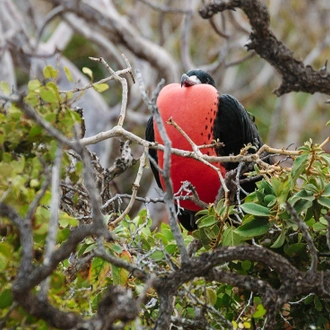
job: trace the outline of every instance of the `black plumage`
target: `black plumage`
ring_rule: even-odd
[[[248,152],[253,153],[263,145],[263,143],[257,128],[251,115],[246,110],[239,101],[232,96],[224,93],[220,98],[219,106],[214,125],[214,139],[223,143],[223,146],[216,150],[219,156],[237,155],[244,146],[244,145],[251,144],[256,148],[250,148]],[[223,163],[227,170],[237,167],[237,163]]]
[[[216,149],[216,153],[220,156],[237,155],[243,147],[249,143],[256,147],[248,149],[250,153],[255,153],[263,144],[262,140],[252,117],[246,110],[239,101],[232,96],[227,94],[219,95],[219,101],[218,110],[215,115],[213,131],[214,140],[218,140],[224,144]],[[202,70],[190,70],[187,74],[183,74],[181,81],[181,86],[188,87],[197,84],[208,84],[215,87],[215,83],[213,79],[209,74]],[[178,218],[181,223],[186,229],[191,231],[197,229],[195,221],[195,212],[188,210],[179,210]],[[145,137],[147,141],[154,142],[154,135],[153,118],[150,117],[147,124]],[[151,167],[158,186],[162,189],[158,171],[151,162]],[[228,170],[236,168],[238,163],[224,163],[223,166]],[[157,163],[157,151],[153,149],[149,149],[149,154]],[[251,192],[256,186],[252,183],[243,188]]]

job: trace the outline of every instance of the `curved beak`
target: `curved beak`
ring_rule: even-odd
[[[201,82],[195,75],[193,76],[188,76],[187,74],[183,74],[181,78],[181,87],[183,86],[187,87],[202,83]]]

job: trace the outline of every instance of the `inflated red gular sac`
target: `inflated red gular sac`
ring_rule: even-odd
[[[167,134],[172,143],[172,147],[184,150],[192,150],[191,146],[184,136],[172,125],[166,124],[169,118],[173,119],[192,140],[197,145],[210,144],[215,140],[219,140],[224,145],[216,148],[203,148],[200,152],[213,156],[223,156],[239,154],[241,148],[250,143],[258,149],[263,143],[253,119],[241,104],[233,97],[227,94],[219,95],[212,77],[206,72],[202,70],[192,70],[182,75],[181,84],[176,83],[167,85],[161,90],[157,100],[157,105],[165,126]],[[188,181],[195,187],[200,200],[206,203],[214,203],[220,187],[219,176],[215,170],[199,161],[172,154],[171,159],[170,172],[174,193],[178,192],[183,182]],[[178,219],[185,228],[190,231],[197,229],[195,221],[195,213],[201,208],[189,200],[181,200],[178,212]],[[148,122],[146,130],[146,139],[151,142],[155,141],[163,145],[158,129],[151,116]],[[150,156],[157,162],[159,167],[163,169],[164,161],[163,152],[150,149]],[[223,175],[229,170],[235,168],[238,164],[230,163],[212,163],[218,167]],[[164,181],[155,167],[151,164],[152,171],[159,187],[164,190]],[[254,147],[248,152],[255,152]]]

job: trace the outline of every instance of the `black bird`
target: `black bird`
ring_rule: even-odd
[[[158,109],[164,123],[171,117],[197,145],[210,144],[215,140],[221,141],[221,147],[200,149],[204,153],[210,155],[226,156],[239,154],[241,149],[247,144],[251,144],[256,148],[250,148],[248,152],[253,153],[263,145],[262,140],[252,117],[241,104],[241,103],[232,96],[227,94],[220,95],[216,89],[214,79],[206,72],[202,70],[192,70],[182,75],[181,84],[169,84],[162,89],[157,100]],[[217,172],[201,162],[196,160],[175,155],[171,155],[171,176],[174,192],[178,192],[184,181],[189,181],[195,188],[200,199],[207,203],[213,203],[221,186]],[[178,219],[185,228],[190,231],[197,229],[195,221],[195,213],[201,208],[189,200],[180,200]],[[191,146],[178,130],[172,126],[165,124],[167,133],[172,143],[172,147],[185,150],[192,150]],[[146,129],[146,140],[153,142],[163,143],[152,117],[149,117]],[[149,153],[162,169],[163,165],[163,152],[150,149]],[[218,167],[223,175],[228,171],[237,167],[237,163],[213,164]],[[151,164],[152,171],[159,187],[164,190],[163,181],[156,168]],[[244,188],[250,191],[254,189],[254,183]]]

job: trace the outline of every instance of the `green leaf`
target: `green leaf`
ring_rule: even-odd
[[[8,257],[6,257],[1,254],[0,255],[0,274],[1,272],[5,272],[5,271],[10,260],[10,258]]]
[[[235,232],[236,228],[232,226],[228,227],[228,229],[227,227],[223,233],[221,243],[222,246],[236,246],[242,243],[242,237]]]
[[[276,196],[277,196],[277,203],[280,204],[284,203],[287,201],[289,193],[290,193],[291,181],[290,177],[288,176],[285,178],[278,178],[274,177],[271,179],[271,183]],[[266,205],[269,207],[272,205]]]
[[[0,254],[1,254],[7,258],[10,259],[12,256],[13,250],[13,246],[9,244],[6,242],[0,242]]]
[[[41,86],[41,82],[40,81],[35,79],[36,80],[32,80],[28,82],[28,90],[30,91],[34,91],[40,87]]]
[[[315,309],[320,312],[323,310],[323,307],[321,302],[318,296],[316,296],[315,295],[314,300]]]
[[[0,309],[4,309],[8,307],[12,304],[13,300],[12,293],[11,289],[7,288],[5,289],[3,289],[0,293]]]
[[[247,271],[251,268],[252,264],[253,263],[249,260],[244,260],[241,262],[241,266],[243,270]]]
[[[320,231],[324,230],[324,232],[327,228],[327,225],[323,224],[319,222],[317,222],[313,224],[313,230],[316,231]]]
[[[52,103],[56,103],[58,100],[57,96],[53,90],[53,89],[50,88],[46,86],[42,86],[40,89],[40,96],[45,102]]]
[[[278,248],[282,246],[284,244],[286,235],[286,231],[284,230],[282,230],[280,235],[279,235],[275,241],[271,246],[271,248]]]
[[[322,194],[322,196],[326,197],[330,197],[330,183],[326,185]]]
[[[43,70],[43,74],[46,79],[55,78],[56,78],[57,74],[57,70],[52,67],[51,65],[47,65]]]
[[[306,153],[297,157],[294,162],[291,173],[291,176],[294,183],[306,168],[307,163],[309,155],[309,154]]]
[[[213,306],[216,304],[217,300],[217,292],[213,289],[209,287],[206,288],[206,293],[209,304]]]
[[[112,268],[113,280],[114,284],[126,285],[129,277],[130,272],[123,268],[120,268],[112,264],[111,267]],[[124,261],[131,262],[131,257],[130,253],[126,250],[125,250],[121,253],[120,258],[124,260]]]
[[[165,247],[165,249],[167,252],[168,253],[171,255],[177,250],[177,245],[175,244],[167,244]]]
[[[110,88],[109,87],[107,84],[103,83],[101,84],[97,84],[93,85],[93,87],[97,92],[101,93]]]
[[[263,317],[265,315],[266,311],[266,310],[262,304],[258,304],[260,305],[257,305],[257,309],[255,313],[254,313],[252,317],[256,319],[259,318]]]
[[[198,226],[198,228],[204,228],[212,226],[218,223],[219,222],[217,218],[213,215],[206,215],[208,216],[204,216],[197,220],[196,222]]]
[[[277,197],[271,194],[267,195],[264,198],[265,203],[267,203],[267,207],[269,208],[274,206],[275,205],[277,200],[276,198]]]
[[[93,79],[93,73],[91,69],[87,67],[83,67],[82,70],[83,73],[87,75],[91,78],[92,81]]]
[[[197,230],[193,231],[192,235],[196,238],[200,239],[202,242],[204,248],[208,250],[215,247],[214,246],[215,241],[219,234],[219,230],[220,230],[218,225],[214,225],[210,227],[200,228]]]
[[[85,254],[95,249],[96,248],[96,244],[94,242],[93,244],[87,245],[85,245],[83,251],[80,251],[84,254]]]
[[[301,254],[305,254],[306,252],[306,244],[304,243],[296,243],[290,246],[285,246],[284,250],[286,254],[290,256],[291,257]]]
[[[55,289],[55,291],[62,292],[63,290],[63,286],[65,281],[65,277],[64,274],[57,272],[53,272],[51,276],[51,283],[52,289]]]
[[[32,188],[36,188],[40,186],[40,181],[37,179],[31,179],[30,183],[30,187]]]
[[[260,236],[268,232],[270,226],[267,219],[259,218],[254,218],[251,220],[249,220],[235,230],[236,233],[243,237],[253,237]]]
[[[100,258],[97,257],[93,259],[90,267],[89,276],[91,284],[95,285],[96,286],[104,286],[106,282],[106,278],[110,270],[110,267],[109,263],[104,260]],[[115,282],[115,272],[113,268],[112,267],[112,272],[114,280]],[[116,273],[117,277],[118,273]],[[120,283],[116,283],[114,284],[118,284]]]
[[[35,126],[31,127],[29,134],[29,137],[33,137],[41,135],[42,131],[42,130],[41,126],[37,125],[33,125]]]
[[[8,95],[6,96],[10,95],[11,91],[9,86],[7,82],[3,81],[1,81],[0,84],[0,89],[3,91],[4,95]]]
[[[172,231],[170,230],[166,224],[164,224],[164,227],[162,223],[161,232],[161,233],[167,240],[168,241],[174,240],[174,236]],[[166,225],[166,228],[165,226]]]
[[[321,196],[321,197],[318,198],[317,201],[319,204],[327,208],[328,209],[330,209],[330,199],[326,197]]]
[[[315,184],[309,183],[304,186],[305,190],[313,194],[315,194],[319,193],[319,189]]]
[[[289,204],[290,202],[293,206],[297,201],[304,199],[302,200],[313,201],[315,198],[312,192],[310,191],[304,190],[300,190],[300,191],[289,199]]]
[[[124,253],[123,252],[123,250],[121,246],[117,244],[113,243],[112,243],[110,244],[109,245],[109,249],[115,253],[120,254]]]
[[[164,260],[164,253],[162,251],[158,250],[154,251],[156,252],[153,252],[150,256],[153,260],[158,261],[162,260],[163,258]]]
[[[242,210],[246,213],[249,214],[257,216],[264,216],[268,217],[270,215],[270,211],[268,208],[258,204],[252,203],[246,203],[241,205]]]
[[[313,203],[312,201],[303,199],[299,199],[294,205],[294,208],[297,213],[300,214],[302,212],[308,210],[311,206],[312,208]]]
[[[73,82],[73,78],[71,72],[67,66],[64,66],[64,71],[69,82]]]
[[[69,228],[63,228],[58,231],[57,237],[56,239],[57,243],[61,243],[65,241],[69,236],[71,232]]]
[[[75,218],[70,216],[66,213],[65,212],[61,212],[59,219],[59,224],[63,227],[73,226],[74,227],[78,225],[79,223],[79,221]]]

